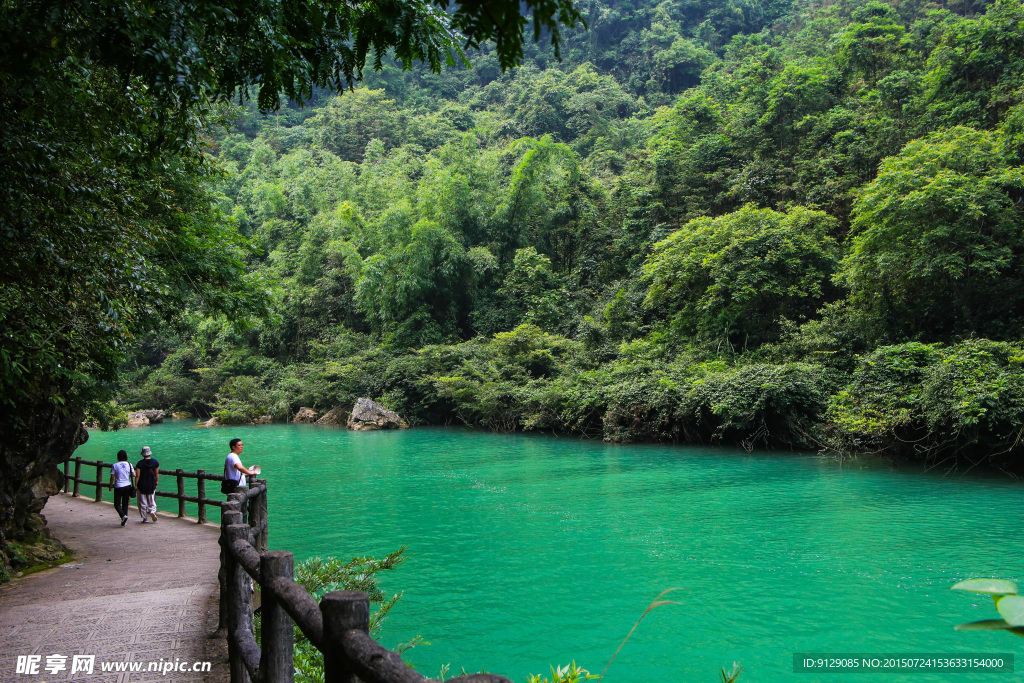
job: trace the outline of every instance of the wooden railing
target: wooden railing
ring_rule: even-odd
[[[262,481],[246,492],[232,493],[221,509],[222,605],[225,609],[232,683],[292,683],[294,679],[293,649],[294,645],[293,623],[324,656],[324,683],[425,683],[430,680],[407,666],[398,654],[381,646],[369,634],[369,600],[367,594],[359,591],[339,591],[327,593],[318,603],[302,586],[294,582],[294,559],[292,553],[266,550],[265,536],[261,539],[255,530],[266,527],[266,518],[252,519],[253,514],[265,515],[266,487]],[[252,585],[258,585],[261,593],[261,645],[257,645],[253,634]],[[480,672],[447,679],[452,683],[511,683],[508,678]],[[246,524],[244,507],[250,507],[250,520]],[[254,498],[263,501],[263,507],[247,502]]]
[[[220,507],[221,515],[219,587],[220,591],[219,629],[226,629],[232,683],[294,683],[294,624],[323,655],[325,683],[427,683],[431,681],[406,665],[398,654],[381,646],[369,634],[369,597],[362,591],[339,591],[328,593],[318,603],[303,586],[294,582],[294,554],[266,549],[269,527],[266,480],[247,477],[249,486],[229,495],[226,502],[205,498],[205,481],[223,481],[222,475],[160,469],[160,474],[176,477],[176,492],[156,492],[161,496],[179,500],[179,517],[184,517],[186,501],[199,504],[198,522],[206,522],[206,506]],[[95,486],[95,501],[103,501],[103,490],[111,487],[104,481],[103,471],[112,466],[102,461],[87,461],[77,456],[64,463],[65,491],[79,497],[81,483]],[[511,683],[508,678],[479,672],[448,679],[449,683]],[[258,585],[261,595],[261,644],[257,644],[253,631],[253,587]],[[185,479],[197,480],[197,496],[185,496]],[[94,479],[82,479],[81,465],[96,467]],[[68,471],[74,462],[74,475]]]
[[[176,481],[176,491],[157,491],[154,495],[178,500],[178,517],[186,517],[186,502],[198,504],[197,523],[207,523],[207,506],[222,507],[223,501],[206,498],[205,481],[219,482],[216,490],[219,494],[219,483],[224,479],[222,475],[209,474],[202,470],[194,472],[186,472],[181,469],[171,470],[160,468],[159,472],[162,477],[174,477]],[[113,488],[108,482],[109,474],[105,479],[103,471],[112,469],[112,463],[85,460],[79,457],[75,457],[63,462],[64,484],[64,492],[71,492],[74,497],[80,496],[80,485],[95,486],[94,499],[98,502],[103,500],[104,491]],[[190,496],[185,493],[185,480],[196,480],[196,496]],[[93,479],[83,479],[81,471],[83,465],[95,467]],[[73,474],[69,473],[72,463],[74,467]]]

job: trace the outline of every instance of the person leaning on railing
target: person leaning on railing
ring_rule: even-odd
[[[242,463],[240,457],[243,451],[244,445],[241,439],[235,438],[229,441],[230,452],[226,457],[224,469],[224,477],[221,488],[222,493],[228,495],[236,491],[236,489],[248,485],[242,475],[251,475],[255,473],[246,468]]]

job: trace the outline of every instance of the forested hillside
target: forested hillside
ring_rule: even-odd
[[[1024,418],[1024,6],[1017,0],[977,3],[716,0],[703,2],[635,1],[580,3],[589,30],[564,31],[560,62],[545,44],[527,47],[525,66],[504,73],[489,48],[466,52],[472,68],[369,71],[357,89],[263,115],[247,107],[209,141],[223,172],[212,181],[221,210],[251,242],[245,266],[271,299],[271,316],[211,316],[210,306],[182,305],[177,323],[150,335],[122,370],[120,401],[124,406],[174,408],[241,424],[266,413],[285,420],[302,405],[325,409],[369,395],[416,424],[465,423],[491,429],[572,432],[615,441],[733,442],[752,447],[826,448],[1021,468],[1018,443]]]

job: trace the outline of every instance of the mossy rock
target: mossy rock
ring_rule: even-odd
[[[72,551],[58,540],[37,537],[19,541],[12,541],[7,544],[6,552],[11,564],[11,575],[5,577],[0,574],[0,582],[16,576],[26,575],[65,563],[72,557]]]

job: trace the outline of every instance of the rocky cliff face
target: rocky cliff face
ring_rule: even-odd
[[[88,434],[82,425],[83,413],[80,409],[56,405],[44,398],[19,406],[17,411],[7,410],[0,414],[0,578],[9,573],[12,565],[30,565],[63,554],[63,546],[51,536],[41,512],[49,496],[57,493],[63,484],[63,474],[57,466],[71,456],[76,448],[87,440]]]

